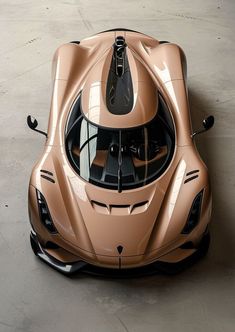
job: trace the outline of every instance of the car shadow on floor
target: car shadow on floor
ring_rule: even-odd
[[[233,224],[234,220],[233,201],[232,197],[234,197],[233,172],[233,167],[231,167],[231,154],[233,149],[231,147],[231,138],[217,135],[221,124],[216,121],[216,116],[215,112],[211,111],[210,101],[203,99],[201,95],[197,95],[195,92],[190,90],[189,93],[189,100],[194,131],[202,126],[202,120],[209,115],[215,115],[215,125],[209,132],[198,136],[195,141],[198,150],[203,160],[206,164],[209,170],[210,179],[212,190],[212,196],[213,200],[212,209],[212,218],[210,227],[211,235],[211,244],[209,257],[213,262],[217,262],[219,265],[234,268],[235,266],[235,242],[233,238],[234,230]],[[229,175],[229,169],[233,173]],[[232,175],[230,181],[229,180],[230,175]]]

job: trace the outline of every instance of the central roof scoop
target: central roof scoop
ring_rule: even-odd
[[[128,38],[124,39],[122,35],[115,37],[115,43],[110,37],[110,46],[88,72],[81,93],[81,110],[87,120],[92,123],[99,126],[113,128],[130,128],[139,126],[149,122],[155,117],[158,109],[158,97],[157,88],[152,78],[148,69],[136,56],[129,45]]]
[[[106,103],[109,111],[114,114],[118,115],[122,115],[131,112],[133,105],[134,100],[133,93],[133,87],[130,69],[127,55],[126,50],[126,45],[124,37],[118,36],[115,40],[113,47],[113,54],[109,72],[106,90]]]

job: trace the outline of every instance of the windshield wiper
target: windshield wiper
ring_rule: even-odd
[[[119,130],[119,141],[118,158],[118,192],[121,193],[122,191],[122,172],[121,168],[122,164],[122,147],[121,142],[122,144],[121,139],[121,130]]]

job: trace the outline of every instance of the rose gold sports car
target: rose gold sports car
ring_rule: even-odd
[[[167,272],[177,271],[205,254],[209,246],[208,226],[211,215],[211,193],[207,170],[198,153],[194,143],[194,136],[213,127],[214,119],[212,115],[203,121],[204,128],[192,133],[186,82],[186,58],[181,48],[173,43],[157,40],[139,32],[123,29],[113,29],[80,41],[70,42],[58,48],[54,56],[52,69],[53,91],[48,129],[47,133],[37,129],[37,120],[28,115],[27,121],[30,128],[47,136],[43,154],[33,169],[29,186],[29,217],[32,229],[31,243],[34,253],[47,263],[61,272],[69,274],[78,271],[101,273],[112,271],[113,275],[119,275],[120,271],[139,273],[160,270]]]

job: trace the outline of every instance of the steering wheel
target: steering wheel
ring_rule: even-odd
[[[139,159],[139,160],[146,161],[152,160],[157,155],[160,150],[160,146],[158,141],[150,140],[147,146],[143,143],[138,144],[134,144],[129,147],[130,151],[135,155],[135,157]]]

